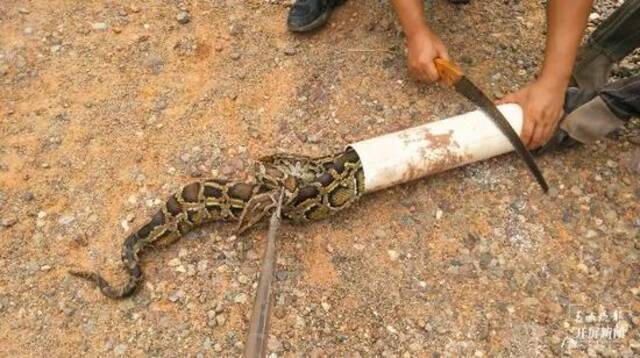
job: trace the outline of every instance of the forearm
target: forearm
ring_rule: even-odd
[[[564,90],[570,79],[578,48],[586,26],[588,17],[592,4],[592,0],[549,0],[547,8],[547,34],[544,63],[540,74],[540,78],[553,83]]]
[[[424,9],[423,0],[393,0],[391,1],[399,21],[407,37],[410,38],[430,32],[430,30],[424,18]]]

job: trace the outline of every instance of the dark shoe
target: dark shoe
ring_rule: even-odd
[[[346,0],[297,0],[292,6],[288,15],[287,24],[290,31],[295,32],[306,32],[317,28],[325,24],[334,8],[342,4]]]

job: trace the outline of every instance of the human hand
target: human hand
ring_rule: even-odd
[[[523,127],[521,135],[524,144],[530,149],[535,149],[545,144],[551,137],[554,133],[561,118],[562,118],[566,86],[558,81],[550,80],[543,78],[534,81],[517,91],[504,97],[497,102],[498,104],[511,103],[517,103],[522,107],[523,113]]]
[[[437,57],[445,60],[449,60],[449,56],[446,48],[437,35],[429,30],[426,30],[407,38],[408,62],[408,68],[411,75],[420,80],[429,83],[439,81],[439,76],[434,61]]]

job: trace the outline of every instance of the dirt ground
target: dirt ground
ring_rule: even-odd
[[[388,2],[352,0],[335,12],[328,27],[309,35],[291,35],[284,26],[289,2],[277,0],[141,1],[3,0],[0,5],[0,356],[238,356],[242,351],[266,233],[264,225],[237,239],[228,224],[201,228],[167,249],[151,251],[144,256],[145,283],[132,299],[110,301],[89,285],[66,274],[69,268],[92,268],[121,281],[120,248],[126,234],[145,222],[171,192],[198,177],[249,178],[253,160],[276,151],[318,155],[340,150],[348,143],[472,110],[473,106],[448,89],[414,83],[406,73],[403,40]],[[522,163],[511,154],[370,195],[336,218],[304,226],[283,225],[269,352],[273,356],[548,356],[566,353],[587,356],[637,356],[640,352],[640,183],[627,164],[639,150],[640,125],[635,119],[615,138],[542,157],[538,160],[553,188],[543,196]],[[532,79],[542,56],[545,8],[538,0],[487,0],[460,7],[438,0],[429,2],[429,19],[468,74],[493,96],[501,96]],[[638,71],[637,63],[625,62],[616,71]]]

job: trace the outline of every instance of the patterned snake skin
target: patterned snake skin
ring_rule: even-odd
[[[169,197],[165,204],[152,218],[149,222],[125,239],[122,251],[122,259],[129,278],[122,286],[113,286],[97,273],[85,271],[69,271],[73,275],[94,282],[104,295],[114,299],[127,297],[134,293],[144,277],[138,259],[146,246],[167,246],[197,227],[215,221],[238,221],[237,234],[243,232],[271,214],[276,207],[275,195],[284,190],[282,217],[295,222],[305,222],[325,219],[334,213],[348,207],[361,196],[364,190],[364,175],[361,163],[355,151],[348,149],[340,154],[317,158],[288,155],[275,155],[260,159],[256,167],[256,183],[246,183],[211,179],[192,183],[185,186],[178,192]]]

